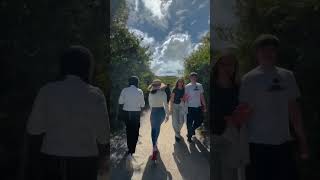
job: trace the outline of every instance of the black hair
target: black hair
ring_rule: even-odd
[[[76,45],[78,46],[72,46],[66,49],[62,54],[60,59],[61,61],[61,73],[62,77],[66,78],[66,75],[74,75],[79,77],[84,81],[89,82],[90,70],[90,68],[93,64],[93,56],[90,51],[90,50],[82,46]]]
[[[128,80],[128,82],[129,86],[133,85],[137,87],[138,89],[139,79],[137,76],[131,76]]]
[[[278,48],[280,45],[280,41],[276,36],[269,34],[263,34],[259,36],[258,36],[256,40],[255,40],[253,44],[254,48],[254,50],[258,50],[257,49],[269,46],[274,46],[272,47]]]

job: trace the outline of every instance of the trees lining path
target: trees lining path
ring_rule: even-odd
[[[209,140],[203,136],[198,131],[194,143],[190,144],[187,142],[186,133],[187,135],[186,124],[182,129],[181,135],[182,135],[184,139],[178,143],[175,142],[174,135],[174,131],[172,127],[172,121],[171,116],[168,122],[162,124],[158,142],[159,154],[158,161],[155,163],[150,160],[150,156],[152,151],[151,134],[151,130],[149,118],[150,116],[150,111],[147,111],[142,115],[141,120],[140,134],[133,163],[133,171],[126,170],[125,160],[126,144],[125,135],[124,131],[116,135],[111,137],[111,179],[127,180],[199,180],[197,179],[206,180],[210,180],[209,152],[209,148],[204,144],[208,144]]]

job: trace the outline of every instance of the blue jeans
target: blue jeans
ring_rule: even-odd
[[[160,133],[160,129],[161,125],[165,118],[165,111],[163,107],[152,107],[150,119],[151,121],[151,134],[152,142],[153,146],[157,144],[157,140]]]

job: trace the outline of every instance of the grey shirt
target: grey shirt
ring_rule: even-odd
[[[291,71],[282,68],[276,67],[269,69],[265,69],[259,66],[243,76],[239,99],[241,103],[248,103],[253,109],[253,113],[248,122],[248,128],[249,142],[254,143],[260,143],[265,144],[278,145],[290,140],[291,138],[289,127],[289,117],[288,104],[291,99],[296,99],[300,96],[300,92],[293,74]]]

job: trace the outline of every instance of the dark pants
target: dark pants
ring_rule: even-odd
[[[39,179],[48,180],[97,180],[98,164],[98,158],[96,157],[63,157],[47,155],[42,154],[41,156],[42,166],[41,168],[43,169],[41,175],[42,178]]]
[[[288,142],[280,145],[274,145],[256,144],[250,143],[250,152],[251,164],[248,168],[247,172],[247,176],[249,180],[299,180],[294,157],[292,144]]]
[[[195,130],[200,126],[201,126],[203,120],[202,119],[202,111],[200,107],[198,108],[189,107],[188,109],[187,120],[188,137],[193,137],[191,136],[195,135]]]
[[[136,146],[138,139],[139,135],[140,121],[140,116],[141,112],[139,111],[124,111],[124,118],[126,126],[127,144],[128,149],[128,153],[132,154],[135,153]]]

